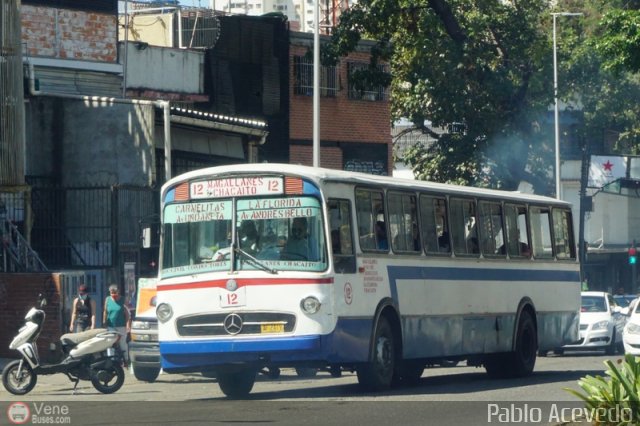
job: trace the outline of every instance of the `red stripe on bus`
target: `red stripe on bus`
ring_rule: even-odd
[[[325,278],[323,279],[242,279],[236,280],[238,287],[247,286],[270,285],[293,285],[300,284],[304,285],[315,284],[332,284],[335,280],[332,278]],[[225,288],[228,281],[233,278],[228,279],[176,284],[158,284],[157,291],[177,290],[186,289],[213,288]]]

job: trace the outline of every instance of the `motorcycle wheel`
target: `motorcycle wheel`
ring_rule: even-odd
[[[4,386],[7,391],[15,395],[24,395],[31,391],[35,386],[37,382],[37,374],[34,373],[32,368],[28,363],[21,360],[16,360],[7,364],[2,373],[2,381]],[[22,362],[22,368],[20,372],[20,376],[18,378],[18,370]]]
[[[114,364],[108,369],[93,370],[91,374],[91,382],[95,389],[104,394],[110,394],[119,390],[123,386],[125,374],[123,368],[118,364]]]

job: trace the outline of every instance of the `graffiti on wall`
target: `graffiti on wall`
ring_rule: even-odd
[[[350,159],[345,162],[344,166],[344,170],[348,171],[352,171],[372,174],[377,175],[387,175],[387,169],[384,161],[375,161],[356,159]]]

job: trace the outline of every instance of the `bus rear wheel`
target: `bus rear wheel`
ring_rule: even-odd
[[[534,368],[536,360],[538,343],[536,327],[532,315],[526,310],[521,313],[518,325],[515,342],[515,350],[509,353],[488,355],[485,361],[485,368],[490,377],[501,378],[523,377],[531,374]]]
[[[251,392],[255,382],[257,372],[253,369],[245,369],[245,370],[230,372],[222,372],[217,375],[218,383],[222,392],[228,397],[233,399],[245,397]]]
[[[357,377],[361,386],[367,389],[375,391],[380,391],[390,388],[394,376],[394,372],[396,361],[396,355],[395,340],[392,329],[386,317],[382,316],[379,319],[374,336],[373,349],[371,356],[371,360],[367,363],[357,368]]]

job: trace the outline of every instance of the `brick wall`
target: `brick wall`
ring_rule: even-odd
[[[343,169],[343,161],[342,150],[337,147],[321,147],[320,158],[321,167],[336,169]],[[293,164],[312,165],[313,161],[313,147],[310,145],[290,145],[290,163]]]
[[[392,142],[390,126],[389,100],[381,101],[353,100],[348,98],[348,86],[347,61],[369,62],[369,55],[361,52],[353,52],[338,65],[339,89],[336,97],[320,97],[320,141],[344,143],[353,142],[379,144],[387,144],[387,158],[388,172],[390,175],[393,167],[391,152]],[[289,89],[290,103],[290,141],[311,141],[313,137],[313,96],[294,95],[294,56],[303,56],[307,51],[307,47],[292,45],[290,49]],[[338,147],[321,146],[321,163],[322,167],[341,168],[344,162]],[[290,145],[290,163],[312,164],[312,147],[304,145]]]
[[[114,15],[63,9],[22,5],[21,10],[22,40],[26,48],[26,54],[33,56],[47,57],[51,58],[98,61],[115,63],[117,59],[117,19]]]
[[[43,328],[38,339],[38,349],[41,360],[46,362],[56,358],[57,354],[50,351],[50,344],[54,343],[59,349],[59,339],[62,333],[61,296],[59,274],[31,273],[18,274],[0,273],[0,330],[0,357],[19,358],[19,353],[8,348],[10,342],[24,324],[24,317],[30,308],[36,305],[37,297],[41,293],[47,297],[48,303],[44,308],[46,316]]]

